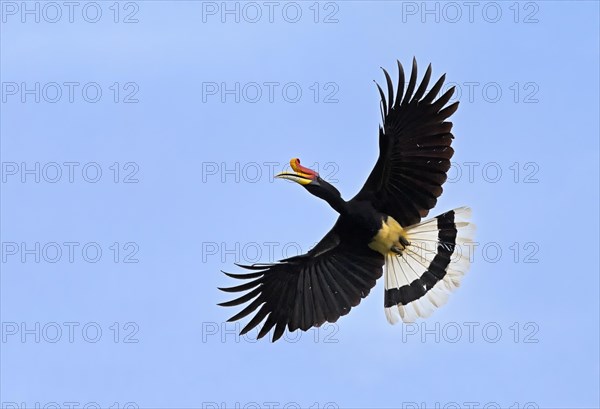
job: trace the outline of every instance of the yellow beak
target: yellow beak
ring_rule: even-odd
[[[292,172],[282,172],[274,176],[276,177],[293,181],[302,185],[306,185],[310,183],[318,177],[317,173],[311,170],[300,165],[300,161],[297,157],[290,160],[290,165],[292,169]]]
[[[293,173],[283,172],[276,175],[274,176],[277,178],[285,179],[293,181],[298,183],[302,185],[305,185],[311,183],[313,179],[308,175],[304,175],[300,173]]]

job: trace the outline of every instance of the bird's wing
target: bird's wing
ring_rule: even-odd
[[[431,65],[429,65],[422,81],[415,92],[417,80],[417,65],[414,59],[407,89],[404,91],[405,79],[402,65],[398,62],[399,75],[398,88],[395,97],[392,81],[388,73],[383,69],[386,78],[388,95],[387,99],[381,87],[377,85],[381,98],[381,107],[383,123],[379,130],[380,156],[367,181],[355,199],[370,200],[378,210],[393,217],[403,226],[415,225],[434,207],[442,191],[442,185],[447,179],[446,173],[451,165],[450,160],[454,152],[451,144],[453,137],[451,132],[452,122],[445,121],[458,109],[458,102],[445,106],[453,95],[454,86],[437,99],[436,98],[445,80],[444,74],[425,95],[431,75]]]
[[[247,266],[240,266],[253,271],[245,274],[224,273],[230,277],[250,281],[242,285],[220,289],[226,292],[247,292],[239,298],[219,304],[223,306],[236,306],[247,302],[251,302],[241,311],[227,321],[236,321],[258,310],[241,332],[242,336],[266,319],[258,334],[258,338],[262,338],[274,327],[273,342],[282,336],[287,325],[289,332],[298,329],[305,331],[314,326],[318,326],[326,322],[334,322],[341,316],[345,315],[365,297],[381,275],[384,262],[383,256],[365,246],[354,246],[343,239],[337,230],[336,226],[311,250],[305,254],[282,260],[278,263]]]

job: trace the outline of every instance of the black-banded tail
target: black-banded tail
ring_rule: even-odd
[[[471,242],[475,229],[475,225],[467,221],[472,213],[469,207],[460,207],[418,224],[405,228],[405,233],[410,244],[404,248],[401,255],[391,253],[386,256],[385,265],[385,289],[384,300],[386,317],[391,324],[398,322],[399,318],[406,322],[412,322],[419,317],[427,317],[437,308],[443,305],[447,300],[449,293],[460,285],[460,281],[469,268],[470,258],[462,245],[466,242]]]

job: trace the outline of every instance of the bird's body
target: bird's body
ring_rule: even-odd
[[[385,256],[389,255],[391,253],[401,254],[402,249],[408,244],[404,230],[398,222],[390,216],[385,216],[381,218],[381,225],[379,229],[368,245],[369,247]]]
[[[338,218],[337,224],[340,226],[340,235],[346,235],[353,236],[356,240],[366,244],[370,242],[381,228],[383,221],[387,216],[377,211],[370,202],[363,200],[352,200],[348,202],[346,213],[341,214]]]
[[[453,92],[452,88],[435,101],[444,79],[443,75],[425,96],[431,73],[430,65],[416,92],[416,63],[414,60],[411,75],[405,93],[403,69],[399,62],[398,92],[396,96],[388,73],[384,69],[388,90],[388,100],[378,85],[382,101],[383,126],[379,130],[380,156],[364,187],[353,199],[345,201],[337,189],[319,177],[317,173],[300,165],[298,158],[290,161],[293,172],[276,175],[300,183],[312,194],[326,201],[339,215],[335,225],[315,247],[305,254],[285,259],[273,264],[241,266],[253,272],[242,274],[225,273],[233,278],[251,281],[241,285],[221,289],[227,292],[247,292],[241,297],[219,305],[232,306],[250,302],[243,310],[229,320],[236,320],[258,310],[241,332],[245,333],[264,321],[257,338],[262,337],[274,327],[273,342],[281,337],[286,328],[290,331],[318,326],[326,322],[334,322],[367,296],[385,270],[384,308],[389,322],[394,323],[400,319],[409,322],[418,317],[425,317],[446,301],[449,292],[458,286],[468,266],[468,260],[461,258],[453,260],[457,246],[468,238],[473,226],[465,221],[470,215],[469,208],[457,208],[424,222],[420,221],[435,205],[442,189],[454,150],[450,147],[453,136],[450,132],[453,123],[444,121],[457,110],[458,102],[445,107]]]

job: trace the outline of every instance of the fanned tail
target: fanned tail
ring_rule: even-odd
[[[471,215],[471,209],[467,207],[460,207],[418,224],[404,228],[409,244],[403,249],[402,254],[391,253],[386,256],[385,269],[385,290],[384,299],[386,318],[393,325],[400,319],[406,322],[412,322],[418,317],[426,318],[437,308],[446,303],[450,292],[457,288],[470,265],[470,258],[464,244],[472,241],[475,230],[475,225],[467,221]]]

